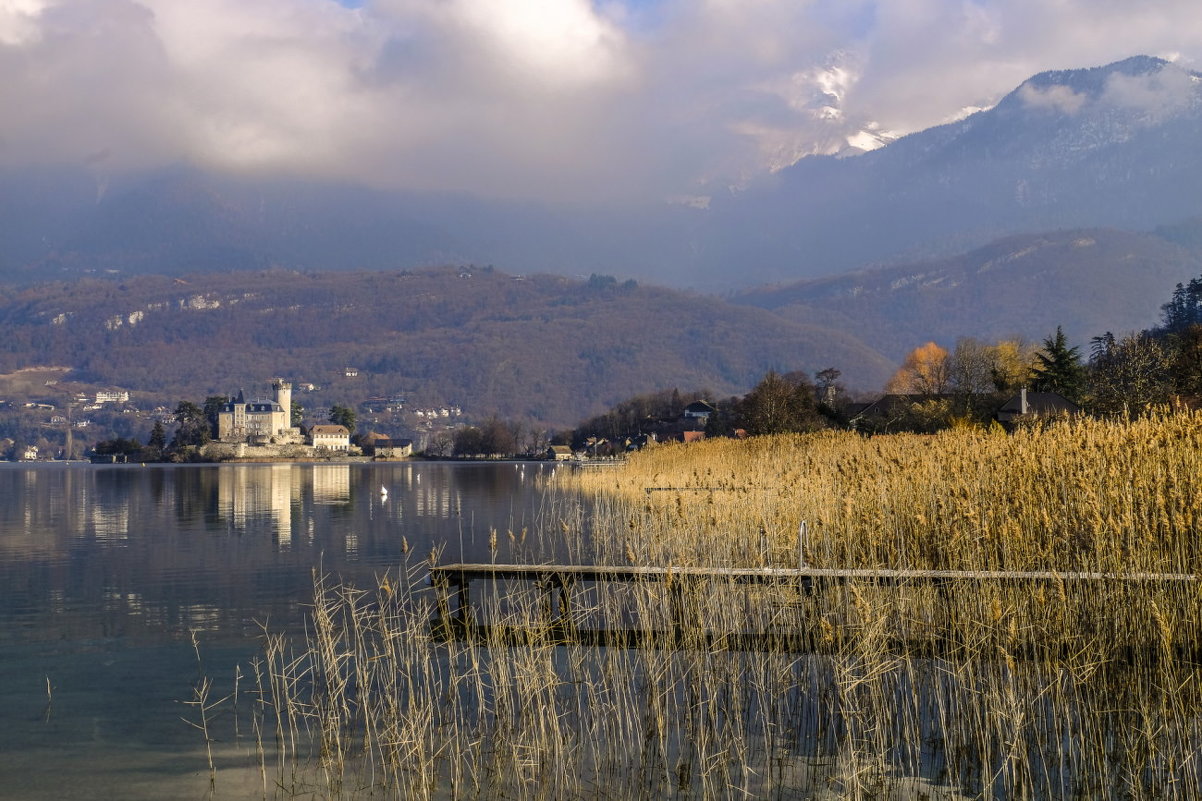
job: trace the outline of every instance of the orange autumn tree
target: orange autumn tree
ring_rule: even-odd
[[[949,387],[949,352],[934,342],[929,342],[916,348],[909,353],[901,366],[885,386],[888,393],[905,394],[934,395],[947,392]]]

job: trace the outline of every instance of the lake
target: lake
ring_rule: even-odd
[[[232,769],[221,771],[212,795],[202,734],[182,719],[195,720],[196,708],[187,704],[201,675],[213,677],[215,698],[232,690],[236,669],[258,653],[263,624],[275,631],[298,631],[311,601],[314,571],[365,587],[406,560],[420,563],[436,548],[444,561],[526,561],[553,555],[531,553],[540,516],[549,502],[536,479],[553,465],[417,463],[170,466],[0,465],[0,710],[0,767],[4,799],[81,799],[240,798],[258,796],[258,772],[250,771],[252,743],[237,736],[216,745]],[[495,555],[489,551],[490,529],[497,530]],[[213,713],[232,718],[227,703]]]

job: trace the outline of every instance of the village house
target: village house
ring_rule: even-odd
[[[374,458],[379,459],[401,459],[410,457],[413,452],[414,442],[408,439],[380,438],[376,440],[374,448]]]
[[[546,458],[556,461],[570,461],[573,457],[573,453],[571,447],[564,445],[552,445],[547,449]]]
[[[322,449],[330,451],[348,451],[350,447],[349,439],[350,433],[345,426],[334,424],[320,424],[312,426],[309,430],[310,444],[316,449]]]
[[[703,429],[708,422],[711,415],[717,412],[717,408],[707,401],[703,400],[697,400],[687,405],[684,410],[682,416],[684,420],[696,421]]]
[[[1078,405],[1056,392],[1030,392],[1024,387],[997,410],[995,419],[1004,426],[1012,425],[1023,418],[1044,417],[1075,414],[1081,411]]]

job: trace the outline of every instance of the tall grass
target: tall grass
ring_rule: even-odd
[[[1118,798],[1202,798],[1201,590],[1192,584],[1138,581],[980,582],[881,586],[859,581],[806,592],[791,583],[741,587],[712,578],[576,587],[565,620],[552,620],[537,589],[525,586],[475,587],[475,637],[440,639],[436,600],[415,563],[363,590],[318,579],[310,635],[302,644],[271,635],[255,671],[255,731],[261,733],[264,772],[278,793],[325,797],[461,798]],[[600,563],[686,566],[865,567],[1198,573],[1202,416],[1182,413],[1122,422],[1072,421],[1006,436],[964,431],[930,437],[829,434],[660,447],[637,454],[621,469],[575,474],[539,532],[549,553],[567,551]],[[564,633],[610,629],[640,632],[642,647],[585,646]]]

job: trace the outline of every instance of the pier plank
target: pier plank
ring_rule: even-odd
[[[1118,573],[1096,572],[920,570],[905,569],[753,568],[536,564],[453,563],[430,568],[432,578],[458,584],[477,579],[629,582],[667,579],[671,577],[727,579],[738,583],[770,583],[785,580],[818,580],[836,583],[859,580],[880,583],[940,583],[952,581],[1045,582],[1120,581],[1161,583],[1191,583],[1199,580],[1198,575],[1182,573]]]

